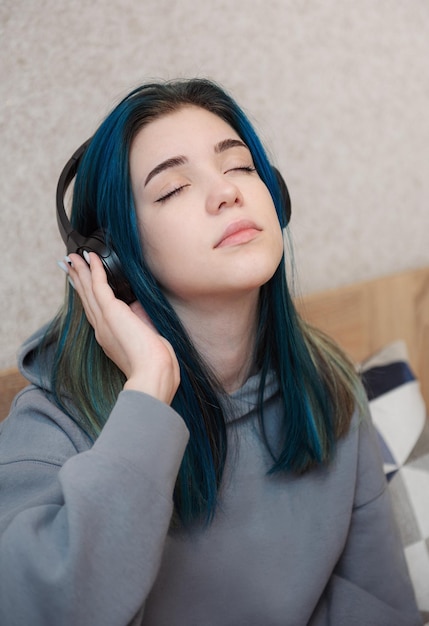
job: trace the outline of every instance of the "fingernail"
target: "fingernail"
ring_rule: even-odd
[[[69,270],[69,266],[65,263],[62,261],[57,261],[57,264],[59,268],[67,274],[68,274]]]
[[[75,285],[73,281],[70,277],[69,275],[68,277],[68,281],[72,288],[75,289]]]
[[[89,253],[85,250],[83,252],[83,256],[88,265],[90,265],[90,257]]]
[[[65,256],[64,259],[65,263],[70,266],[73,266],[73,264],[69,256]]]

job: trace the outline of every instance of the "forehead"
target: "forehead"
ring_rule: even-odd
[[[188,156],[193,152],[197,153],[202,150],[209,150],[222,140],[230,138],[240,139],[238,133],[226,122],[221,118],[213,113],[197,106],[190,105],[183,107],[176,111],[162,116],[149,123],[138,132],[132,143],[130,154],[131,165],[136,158],[149,164],[181,154]]]

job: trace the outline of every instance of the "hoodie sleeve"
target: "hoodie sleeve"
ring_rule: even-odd
[[[362,420],[359,429],[359,448],[354,503],[348,535],[344,550],[331,578],[324,600],[318,608],[311,624],[346,624],[350,626],[419,626],[422,622],[416,603],[397,526],[392,507],[373,425],[370,420]]]
[[[85,451],[76,451],[76,442],[58,423],[58,416],[49,415],[58,410],[41,397],[37,408],[22,395],[0,433],[0,623],[10,626],[29,624],[36,626],[72,625],[105,626],[131,623],[136,615],[140,614],[157,574],[173,509],[172,495],[177,475],[188,439],[188,432],[182,419],[170,407],[147,395],[136,391],[123,391],[96,443]]]

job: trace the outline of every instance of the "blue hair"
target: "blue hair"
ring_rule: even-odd
[[[227,453],[227,436],[221,400],[223,392],[215,377],[194,347],[190,338],[148,267],[139,235],[129,169],[129,155],[132,142],[139,130],[154,119],[188,105],[199,106],[218,115],[234,129],[250,149],[257,171],[271,193],[281,227],[286,227],[285,208],[279,184],[262,144],[247,117],[234,100],[217,85],[207,80],[198,79],[145,85],[134,90],[118,104],[95,133],[79,165],[74,188],[71,220],[74,227],[85,236],[102,227],[108,243],[114,247],[131,287],[157,329],[173,345],[181,370],[181,382],[172,403],[173,408],[182,416],[190,432],[190,438],[179,473],[174,494],[176,513],[183,524],[202,518],[209,522],[213,517]],[[317,359],[323,350],[318,350],[297,314],[288,289],[284,256],[273,277],[261,290],[256,356],[261,373],[259,396],[259,416],[262,434],[273,459],[272,471],[302,471],[331,457],[338,432],[333,417],[334,393],[330,393]],[[76,381],[69,380],[71,375],[82,378],[82,372],[71,366],[72,350],[66,344],[71,332],[75,332],[74,349],[79,341],[93,356],[85,366],[86,385],[81,394],[94,397],[90,408],[81,407],[80,423],[90,431],[89,422],[95,423],[99,431],[106,420],[115,397],[106,390],[105,375],[101,376],[95,364],[99,362],[112,373],[112,380],[122,376],[111,362],[106,363],[76,296],[71,294],[65,306],[61,325],[57,326],[57,347],[53,371],[68,361],[69,389],[76,389]],[[276,370],[283,404],[281,449],[271,450],[264,424],[263,393],[269,369]],[[59,403],[67,382],[55,380],[56,398]],[[121,387],[112,382],[112,390]]]

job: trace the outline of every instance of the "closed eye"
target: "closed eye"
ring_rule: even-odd
[[[253,172],[257,171],[255,167],[251,165],[246,165],[248,166],[243,166],[231,168],[227,170],[226,169],[226,173],[232,171],[238,171]]]
[[[190,185],[182,185],[175,188],[162,196],[155,201],[155,202],[160,203],[162,203],[166,201],[170,198],[174,196],[180,194],[181,190]]]
[[[181,185],[173,189],[162,196],[155,201],[155,202],[159,203],[163,203],[172,197],[179,194],[183,189],[190,185],[186,184],[185,185]],[[224,172],[226,173],[234,171],[242,171],[252,173],[256,171],[256,168],[252,165],[247,165],[245,166],[240,166],[228,169]]]

